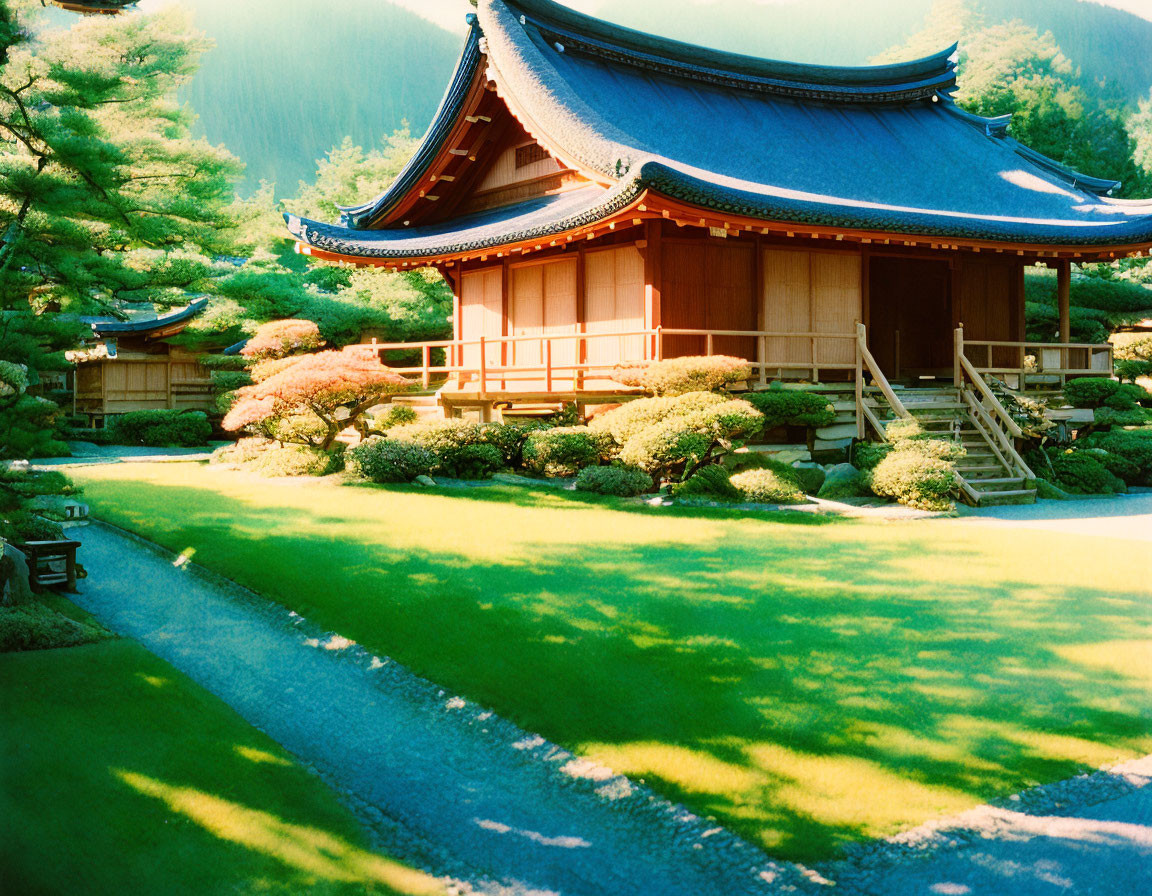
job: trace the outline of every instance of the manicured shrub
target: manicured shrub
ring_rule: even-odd
[[[949,461],[959,460],[967,454],[961,442],[938,438],[934,433],[924,430],[915,418],[895,418],[886,425],[886,435],[894,450],[912,450],[924,456],[934,457]]]
[[[222,369],[220,370],[212,370],[210,374],[214,389],[218,393],[230,392],[254,383],[248,370],[234,370]]]
[[[499,449],[489,444],[471,444],[452,448],[446,448],[436,453],[437,463],[433,472],[452,478],[473,480],[489,478],[503,467],[503,459]]]
[[[792,466],[793,475],[802,492],[807,495],[817,495],[827,476],[821,467],[813,465],[811,466]]]
[[[0,607],[0,653],[70,647],[106,638],[107,633],[93,625],[70,619],[53,609],[41,603],[30,603],[21,606]]]
[[[523,445],[522,454],[524,467],[533,473],[555,477],[574,477],[582,468],[598,464],[610,453],[612,445],[610,437],[605,433],[584,427],[558,427],[530,433]]]
[[[0,520],[0,538],[10,543],[19,544],[32,541],[54,541],[63,539],[64,533],[60,524],[28,510],[16,510],[6,513]]]
[[[430,451],[417,443],[379,437],[373,437],[352,448],[348,453],[350,469],[358,475],[377,483],[410,483],[419,476],[430,474],[437,463],[437,457]]]
[[[113,444],[129,445],[191,447],[206,445],[212,431],[207,415],[199,411],[159,410],[141,410],[110,417],[106,425],[108,436]]]
[[[690,356],[651,362],[645,365],[620,367],[613,372],[613,379],[621,384],[645,389],[658,396],[676,396],[694,392],[711,392],[723,390],[735,383],[745,381],[751,377],[751,368],[746,360],[728,356]]]
[[[548,424],[538,421],[526,420],[484,424],[480,432],[480,438],[484,443],[493,445],[499,450],[506,465],[511,467],[520,466],[523,446],[529,435],[548,428]]]
[[[1119,391],[1121,384],[1114,380],[1102,377],[1082,377],[1069,380],[1065,383],[1064,394],[1065,398],[1071,406],[1079,408],[1098,408],[1104,406],[1107,400],[1115,395]]]
[[[871,494],[868,477],[865,473],[849,464],[838,464],[828,471],[827,475],[816,496],[826,500],[839,501],[852,498],[865,497]]]
[[[1038,498],[1048,500],[1069,500],[1072,496],[1047,480],[1038,476],[1035,481],[1035,486]]]
[[[769,469],[752,469],[737,474],[731,477],[730,484],[739,491],[743,500],[754,503],[783,504],[793,504],[804,503],[805,497],[793,479]]]
[[[707,392],[697,392],[675,397],[643,399],[628,402],[615,409],[597,415],[588,424],[590,429],[608,432],[618,444],[622,444],[649,427],[661,422],[670,417],[686,416],[727,403],[730,399],[723,396]]]
[[[273,447],[261,452],[244,466],[248,470],[270,477],[323,476],[338,472],[344,468],[343,452],[338,450],[331,453],[305,445],[290,444],[279,447]]]
[[[1142,426],[1149,422],[1152,418],[1144,409],[1137,406],[1127,410],[1117,410],[1110,407],[1097,408],[1094,412],[1094,427],[1099,428]]]
[[[1048,451],[1050,465],[1049,469],[1055,478],[1055,484],[1066,491],[1076,494],[1118,494],[1126,491],[1126,486],[1121,479],[1109,471],[1100,458],[1087,451],[1072,449],[1054,449]]]
[[[892,445],[879,442],[856,442],[853,447],[851,453],[852,464],[859,469],[867,472],[873,470],[892,450]]]
[[[260,326],[241,351],[243,357],[250,360],[259,360],[283,358],[292,355],[314,351],[324,345],[317,324],[309,320],[286,319],[267,323]]]
[[[953,464],[946,460],[914,450],[893,450],[878,463],[871,473],[871,488],[878,495],[893,498],[902,504],[923,510],[938,511],[954,509],[953,494],[958,488],[958,481]]]
[[[818,393],[792,389],[770,389],[766,391],[748,393],[743,397],[765,416],[764,429],[770,429],[784,425],[819,427],[830,425],[835,420],[836,412],[832,404],[823,396]]]
[[[482,432],[480,424],[460,419],[446,419],[429,421],[397,426],[390,430],[389,437],[393,439],[410,441],[421,445],[436,454],[443,450],[482,443]]]
[[[575,486],[577,490],[599,494],[623,497],[630,497],[650,492],[655,487],[652,478],[642,470],[616,465],[610,466],[588,466],[581,470],[577,476]]]
[[[1084,448],[1082,450],[1098,460],[1109,472],[1129,485],[1137,485],[1141,478],[1141,470],[1137,463],[1121,455],[1115,454],[1100,448]]]
[[[386,431],[398,426],[414,424],[418,422],[419,416],[413,408],[403,405],[392,405],[384,414],[372,420],[372,429],[380,431]]]
[[[261,454],[278,446],[278,442],[260,437],[245,437],[234,443],[222,446],[214,451],[210,458],[210,463],[243,465],[254,460]]]
[[[703,497],[724,500],[740,500],[742,496],[740,490],[731,483],[731,472],[722,465],[711,464],[700,468],[685,481],[674,486],[673,493],[678,497]]]
[[[1143,430],[1117,430],[1094,433],[1077,440],[1075,444],[1080,447],[1101,448],[1136,465],[1139,471],[1138,477],[1132,484],[1144,486],[1152,486],[1152,428]]]

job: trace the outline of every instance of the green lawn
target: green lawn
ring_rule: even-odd
[[[820,523],[802,515],[743,517],[736,511],[665,511],[566,493],[502,486],[473,490],[390,488],[310,481],[268,480],[200,465],[166,464],[77,468],[94,514],[194,556],[196,560],[501,713],[727,823],[781,857],[828,856],[840,842],[878,835],[1094,765],[1152,751],[1152,558],[1146,544],[981,526],[953,521]]]
[[[113,639],[81,647],[0,655],[0,893],[31,894],[189,894],[375,894],[439,892],[435,882],[368,849],[358,824],[327,787],[218,700],[133,642]]]

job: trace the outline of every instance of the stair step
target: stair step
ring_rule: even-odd
[[[978,479],[965,477],[966,481],[973,486],[1015,486],[1022,489],[1024,482],[1024,477],[1001,477]],[[990,491],[997,492],[1001,492],[1014,489],[994,488]]]
[[[996,492],[984,492],[979,495],[979,507],[1023,504],[1034,504],[1036,500],[1036,489],[1018,489]]]

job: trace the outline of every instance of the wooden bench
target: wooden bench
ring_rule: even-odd
[[[80,541],[68,540],[53,541],[33,541],[14,545],[25,555],[29,572],[29,583],[34,592],[39,592],[55,586],[64,585],[66,592],[76,593],[76,550],[80,545]]]

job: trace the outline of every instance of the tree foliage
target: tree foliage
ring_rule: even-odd
[[[330,350],[299,357],[288,367],[262,381],[238,390],[237,399],[223,421],[224,428],[230,431],[245,429],[253,433],[282,441],[304,444],[327,451],[332,449],[337,435],[345,428],[355,425],[366,410],[380,401],[383,396],[408,389],[409,382],[383,366],[373,354],[357,349],[346,349],[341,351]]]

